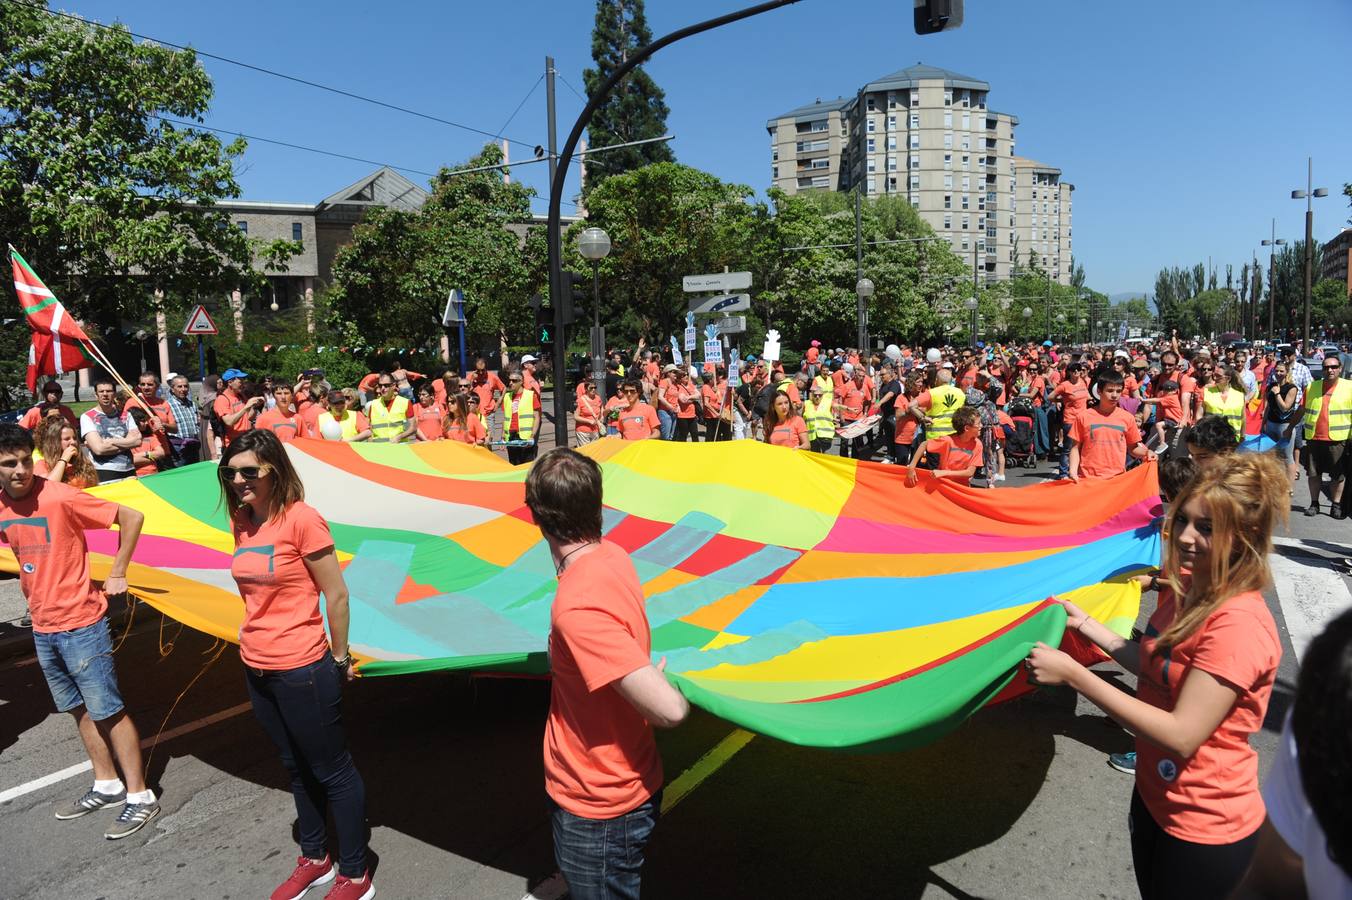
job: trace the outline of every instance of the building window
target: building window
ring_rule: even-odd
[[[963,237],[961,241],[961,249],[966,252],[969,248],[969,242],[967,238]]]
[[[897,160],[895,156],[889,156],[887,159],[887,167],[888,171],[897,171]]]
[[[947,152],[944,156],[944,169],[952,169],[952,154]]]
[[[812,187],[830,187],[830,176],[817,176],[812,179]]]
[[[866,108],[868,112],[874,112],[876,108],[875,105],[875,98],[871,95],[866,98]]]
[[[868,177],[866,181],[866,187],[867,193],[872,194],[876,192],[876,179],[873,177]]]
[[[299,222],[292,222],[292,240],[298,242],[302,240],[302,224]]]
[[[240,220],[237,222],[237,226],[240,231],[246,234],[248,233],[248,224],[247,220]]]
[[[866,152],[871,153],[876,152],[876,144],[875,139],[870,137],[866,139]]]
[[[970,177],[964,176],[962,179],[962,190],[965,192],[970,190]]]
[[[910,115],[910,127],[913,129],[920,127],[920,118],[917,112]]]
[[[889,131],[895,130],[897,126],[897,120],[895,115],[889,115],[887,118],[887,127]]]
[[[914,209],[918,209],[920,205],[920,200],[918,196],[911,196],[911,203]]]
[[[920,149],[920,138],[918,134],[912,134],[910,140],[910,149]]]
[[[776,148],[772,150],[772,162],[777,162],[779,158],[778,150]]]
[[[875,133],[876,127],[876,122],[871,118],[866,119],[866,133]]]
[[[970,108],[970,96],[971,92],[967,90],[963,90],[961,93],[961,106],[964,108]]]
[[[993,240],[997,237],[996,228],[992,227],[987,227],[986,234],[989,239]]]
[[[970,113],[962,113],[962,129],[966,130],[970,130],[971,126],[971,117]]]
[[[961,138],[961,149],[966,150],[970,150],[971,148],[970,136],[964,133]]]
[[[943,145],[945,149],[953,149],[953,137],[952,133],[945,133],[944,138],[944,145]]]
[[[952,104],[953,95],[951,90],[946,90],[944,94],[944,107],[950,107]]]
[[[945,209],[952,209],[952,194],[944,194],[943,207]]]
[[[911,154],[909,162],[909,167],[912,169],[920,169],[920,158],[918,154]]]
[[[772,179],[778,179],[779,175],[779,167],[776,165],[772,167]]]
[[[895,177],[888,177],[888,190],[893,192],[897,190],[897,181]]]
[[[968,231],[970,223],[970,215],[963,215],[961,222],[961,228]]]
[[[910,179],[910,188],[913,190],[918,190],[920,186],[920,177],[917,175],[912,175]]]
[[[953,115],[951,111],[944,113],[944,127],[949,128],[953,128]]]
[[[944,189],[953,189],[953,175],[944,175]]]
[[[970,156],[965,154],[961,158],[961,164],[963,170],[970,170]]]
[[[961,208],[965,210],[970,208],[969,205],[969,196],[965,194],[961,196]]]
[[[952,229],[952,214],[945,214],[944,216],[943,225],[944,229]]]
[[[910,92],[910,106],[919,106],[919,95],[920,93],[918,89],[913,88]]]
[[[897,148],[897,142],[895,136],[889,136],[887,140],[887,149],[890,151],[895,151]]]
[[[866,162],[867,172],[871,173],[876,171],[876,163],[874,157],[869,157]]]

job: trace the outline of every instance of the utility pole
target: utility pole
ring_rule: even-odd
[[[1267,240],[1262,240],[1262,244],[1270,247],[1270,261],[1268,285],[1269,295],[1269,302],[1268,331],[1269,339],[1273,339],[1274,333],[1275,287],[1275,259],[1276,247],[1286,245],[1286,240],[1280,240],[1275,237],[1275,216],[1271,221],[1271,237]],[[1255,255],[1255,278],[1257,278],[1256,257]],[[1255,289],[1255,302],[1258,298]]]
[[[854,191],[855,233],[856,265],[856,286],[863,281],[862,248],[862,194],[857,184]],[[866,307],[867,299],[861,291],[856,288],[857,304],[857,332],[858,348],[862,356],[867,347],[867,311]]]
[[[1304,275],[1304,302],[1303,353],[1310,354],[1310,326],[1312,289],[1313,239],[1313,218],[1312,199],[1325,197],[1329,194],[1326,188],[1313,188],[1312,158],[1307,157],[1307,190],[1295,190],[1291,192],[1292,199],[1307,199],[1307,208],[1305,220]]]
[[[568,447],[566,391],[565,385],[567,340],[564,332],[561,265],[550,265],[550,295],[552,302],[554,324],[552,362],[555,447]],[[557,148],[555,89],[555,69],[553,56],[545,56],[545,73],[547,108],[548,146],[548,162],[551,186],[556,184]],[[555,263],[561,263],[561,259],[556,259]],[[561,246],[557,251],[561,256]]]

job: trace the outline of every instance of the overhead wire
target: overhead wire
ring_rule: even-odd
[[[504,132],[520,111],[529,100],[544,78],[543,72],[537,79],[525,96],[513,111],[504,124],[500,127],[499,132]]]
[[[505,140],[523,146],[534,147],[535,143],[507,137],[500,132],[494,133],[445,118],[360,94],[221,55],[179,44],[125,29],[128,34],[143,41],[150,41],[169,48],[194,53],[200,56],[367,103],[492,138]],[[10,3],[106,30],[116,30],[113,26],[22,0],[5,0]]]

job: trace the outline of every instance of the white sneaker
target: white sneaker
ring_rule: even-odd
[[[995,481],[1002,482],[1006,480],[1005,475],[1002,473],[995,475]]]

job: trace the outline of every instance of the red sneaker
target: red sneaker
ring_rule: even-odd
[[[313,886],[325,884],[334,879],[336,870],[327,854],[322,863],[317,863],[303,856],[298,858],[296,868],[287,880],[271,893],[270,900],[298,900]]]
[[[325,900],[369,900],[375,896],[375,889],[368,869],[359,880],[354,880],[340,874],[326,896]]]

